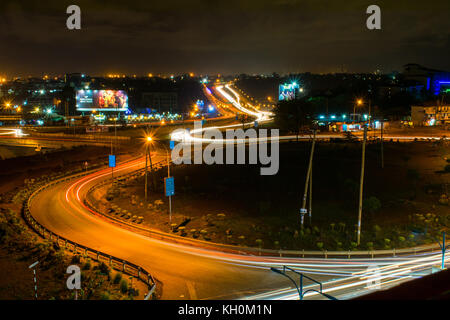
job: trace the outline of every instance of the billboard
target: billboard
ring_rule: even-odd
[[[128,97],[126,92],[121,90],[78,90],[76,93],[76,107],[77,111],[90,111],[94,110],[101,111],[126,111],[128,108]]]
[[[300,88],[298,84],[294,82],[295,83],[287,84],[283,84],[279,85],[279,101],[288,101],[296,99],[298,97]]]

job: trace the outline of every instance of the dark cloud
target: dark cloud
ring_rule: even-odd
[[[15,1],[3,0],[0,4],[0,39],[3,45],[0,54],[0,73],[28,75],[45,73],[60,74],[70,71],[79,71],[95,74],[117,72],[133,74],[194,72],[199,73],[233,73],[304,72],[327,72],[340,71],[343,67],[349,71],[371,71],[377,68],[387,71],[401,68],[402,64],[410,62],[422,63],[435,68],[450,69],[449,53],[450,5],[449,0],[420,1],[416,0],[380,1],[358,0],[336,1],[304,0],[240,0],[222,1],[200,0],[133,1],[99,0],[68,1],[64,0],[46,1]],[[368,31],[365,26],[367,6],[375,3],[381,6],[382,12],[382,31]],[[65,28],[67,6],[76,3],[82,9],[82,31],[70,31]]]

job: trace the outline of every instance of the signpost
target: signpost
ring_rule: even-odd
[[[174,177],[167,177],[164,179],[165,187],[165,192],[167,197],[169,197],[169,217],[171,223],[171,197],[175,194],[174,189],[175,191],[174,181]]]
[[[36,271],[35,267],[38,265],[39,261],[37,261],[35,262],[29,266],[29,269],[33,269],[34,279],[35,298],[37,301],[37,284]]]
[[[116,167],[116,156],[114,155],[109,155],[109,167],[111,168],[112,172],[112,186],[114,182],[114,167]]]

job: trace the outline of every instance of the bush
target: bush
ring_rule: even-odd
[[[122,277],[121,273],[116,273],[114,277],[113,282],[114,284],[118,284],[122,279]]]
[[[127,293],[128,289],[128,284],[126,280],[124,279],[122,279],[120,283],[120,290],[123,294]]]
[[[99,268],[101,272],[101,273],[105,274],[109,274],[109,267],[103,262],[102,261],[99,267]]]
[[[83,269],[84,270],[90,270],[91,269],[91,265],[90,261],[88,261],[84,264]]]
[[[72,265],[73,264],[77,264],[80,263],[80,259],[81,259],[80,255],[74,255],[71,260]]]
[[[110,300],[110,296],[108,292],[103,292],[101,295],[100,299],[103,300]]]
[[[450,172],[450,164],[449,164],[445,166],[444,171],[446,172]]]
[[[381,203],[379,199],[373,196],[371,196],[363,201],[363,206],[364,210],[366,210],[370,213],[372,214],[378,211],[381,207]]]

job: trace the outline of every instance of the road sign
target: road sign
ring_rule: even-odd
[[[201,123],[203,127],[206,123],[206,121],[204,118],[201,122]]]
[[[258,121],[254,121],[254,127],[257,128],[258,126]]]
[[[175,142],[174,141],[170,141],[170,149],[173,150],[175,146]]]
[[[300,211],[301,214],[306,214],[307,213],[307,209],[305,208],[301,208]]]
[[[39,262],[40,261],[37,261],[35,262],[29,266],[29,269],[33,269]]]
[[[174,177],[166,177],[164,180],[165,186],[166,196],[169,197],[174,195]]]
[[[116,156],[114,155],[109,155],[109,167],[113,168],[116,167]]]

